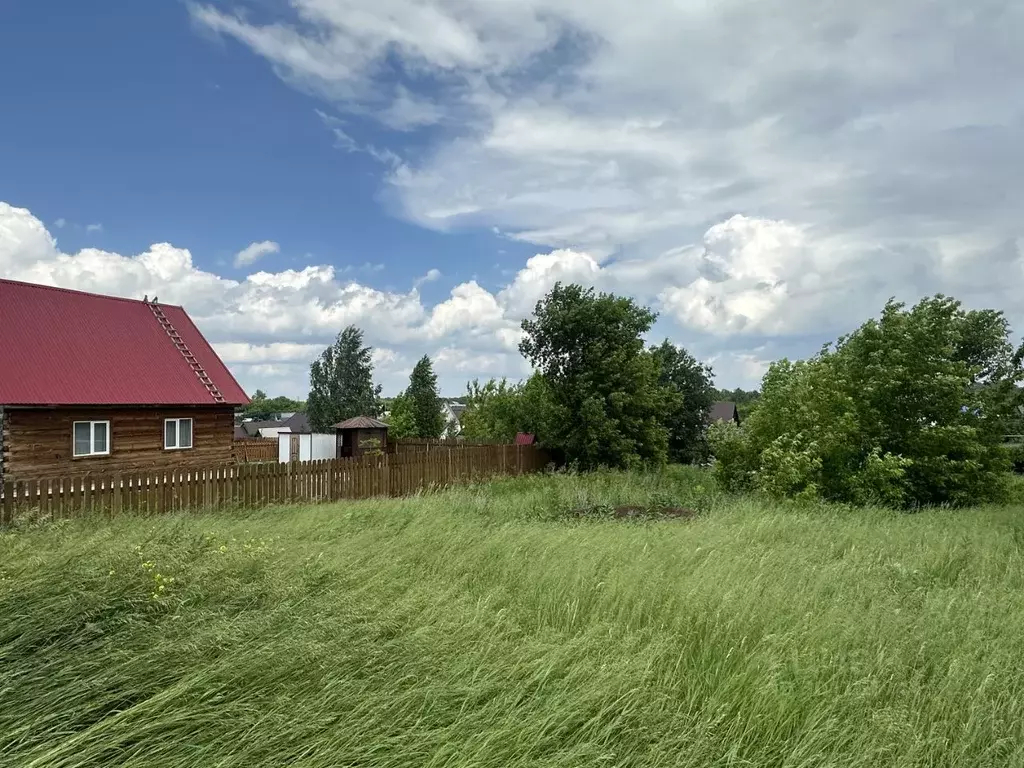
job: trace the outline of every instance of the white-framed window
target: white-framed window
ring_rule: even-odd
[[[193,447],[193,420],[190,418],[179,418],[177,419],[165,419],[164,424],[164,448],[170,450],[189,449]]]
[[[105,456],[110,454],[110,421],[74,421],[73,426],[73,457]]]

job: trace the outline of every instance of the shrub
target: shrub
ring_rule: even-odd
[[[1013,471],[1020,474],[1024,474],[1024,444],[1016,444],[1007,447],[1007,455],[1012,467]]]
[[[957,301],[938,295],[906,310],[903,305],[889,301],[879,320],[872,320],[807,361],[774,363],[764,378],[760,404],[741,427],[715,428],[710,434],[719,482],[728,489],[758,489],[774,497],[811,498],[902,507],[942,503],[962,505],[999,499],[1006,493],[1005,470],[1010,466],[999,444],[1006,414],[1012,408],[1021,376],[1021,354],[1010,347],[1008,325],[1000,312],[963,310]]]

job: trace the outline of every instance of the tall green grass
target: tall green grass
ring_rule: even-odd
[[[525,478],[419,498],[210,516],[78,521],[0,533],[0,765],[30,768],[105,766],[229,767],[426,766],[996,766],[1024,764],[1024,508],[1013,507],[908,514],[829,507],[783,507],[717,495],[704,475],[681,471],[655,476],[606,474]],[[701,508],[699,520],[647,523],[566,519],[569,509],[631,503],[678,503]]]

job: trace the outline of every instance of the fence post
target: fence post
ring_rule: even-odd
[[[0,524],[9,524],[13,518],[13,505],[14,483],[11,481],[5,481],[2,486],[3,492],[3,503],[2,512],[0,512]]]

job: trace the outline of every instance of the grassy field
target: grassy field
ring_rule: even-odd
[[[270,510],[248,515],[80,521],[0,533],[0,765],[24,768],[103,766],[189,767],[578,766],[997,766],[1024,765],[1024,507],[1005,507],[902,515],[878,510],[780,507],[717,496],[703,476],[681,470],[654,478],[624,475],[534,477],[414,499]],[[574,508],[630,503],[696,505],[706,514],[693,521],[568,520],[562,513]]]

